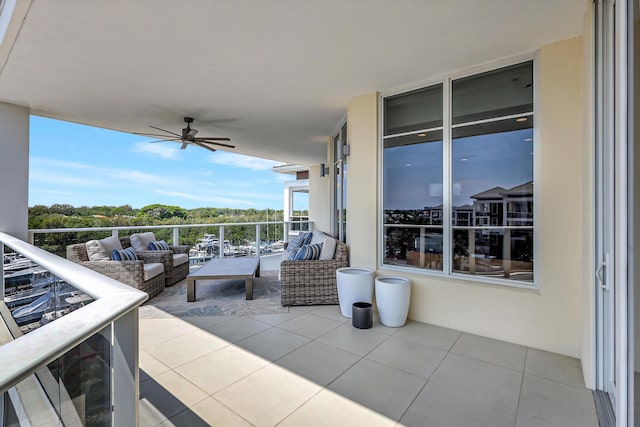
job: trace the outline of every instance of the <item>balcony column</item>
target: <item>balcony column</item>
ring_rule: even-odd
[[[0,230],[26,241],[28,237],[28,191],[29,185],[28,181],[29,173],[29,112],[25,108],[9,104],[0,103],[0,201]]]

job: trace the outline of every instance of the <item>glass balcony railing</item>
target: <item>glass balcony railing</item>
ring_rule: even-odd
[[[313,230],[313,222],[306,217],[296,217],[288,221],[233,223],[167,225],[111,227],[42,229],[29,229],[29,240],[32,244],[62,257],[66,257],[66,246],[94,239],[99,239],[111,236],[121,237],[142,232],[153,231],[157,240],[164,240],[170,244],[190,246],[189,257],[191,264],[200,264],[212,258],[251,256],[262,256],[284,251],[284,244],[301,231]]]
[[[0,287],[5,298],[0,304],[0,355],[0,419],[3,426],[24,425],[108,426],[117,425],[137,425],[139,380],[137,364],[138,341],[137,318],[137,307],[147,299],[147,294],[68,261],[4,233],[0,233],[0,253],[3,259],[3,267],[0,271]]]

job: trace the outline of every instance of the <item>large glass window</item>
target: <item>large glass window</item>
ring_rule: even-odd
[[[339,131],[334,137],[333,149],[335,169],[334,176],[334,187],[333,191],[335,212],[333,226],[333,232],[337,239],[346,243],[347,211],[347,194],[348,158],[344,153],[344,148],[347,144],[347,123],[344,122]]]
[[[383,100],[383,217],[383,264],[469,275],[504,281],[533,282],[534,235],[533,230],[533,122],[533,62],[527,62],[455,80],[448,80],[442,84],[388,97]],[[452,118],[447,130],[443,121],[443,111]],[[442,95],[446,89],[451,95],[448,103]]]
[[[386,135],[383,142],[384,184],[384,264],[404,265],[420,268],[442,271],[443,267],[443,127],[442,100],[443,85],[439,84],[407,95],[409,101],[403,102],[403,96],[390,97],[385,104],[385,130],[398,129],[404,131],[399,135]],[[405,133],[411,127],[415,132]]]

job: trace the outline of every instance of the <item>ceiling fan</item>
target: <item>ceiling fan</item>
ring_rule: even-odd
[[[151,142],[153,143],[167,141],[181,142],[182,144],[181,149],[184,149],[190,144],[196,145],[211,151],[217,151],[212,147],[209,144],[233,149],[235,146],[215,141],[230,141],[230,138],[222,137],[196,137],[198,130],[190,127],[190,124],[193,123],[194,119],[190,117],[184,117],[184,122],[188,125],[182,129],[182,133],[180,134],[153,126],[148,126],[150,127],[166,133],[165,135],[148,133],[134,133],[137,135],[160,138],[162,138]]]

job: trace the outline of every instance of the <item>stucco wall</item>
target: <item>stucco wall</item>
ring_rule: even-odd
[[[350,249],[350,259],[351,265],[375,269],[377,265],[376,250],[377,246],[378,202],[377,193],[378,167],[377,146],[378,128],[377,123],[378,107],[378,93],[373,93],[353,99],[349,106],[347,115],[348,131],[348,142],[350,146],[350,154],[348,163],[347,216],[347,243]]]
[[[320,177],[320,170],[319,166],[310,166],[309,169],[309,219],[314,222],[314,228],[325,232],[329,233],[331,229],[330,214],[330,182],[329,177]]]
[[[582,231],[583,235],[583,297],[582,323],[583,325],[581,357],[585,382],[588,388],[595,388],[595,302],[595,276],[589,273],[594,271],[594,260],[595,242],[594,225],[595,219],[594,204],[595,192],[594,187],[595,175],[585,171],[593,171],[594,165],[594,111],[593,104],[594,72],[593,67],[595,54],[593,36],[593,7],[589,6],[584,21],[584,32],[583,53],[585,60],[583,64],[584,74],[583,84],[584,90],[584,116],[583,125],[584,137],[583,162],[583,183],[584,187],[582,211],[583,217]]]
[[[584,55],[582,38],[574,38],[541,48],[537,62],[538,72],[537,77],[538,167],[536,180],[538,211],[539,274],[540,292],[415,274],[401,274],[413,280],[410,318],[485,336],[578,357],[582,352],[584,256],[584,218],[582,214],[585,194],[584,152],[591,147],[584,143]],[[378,202],[377,95],[373,93],[354,99],[348,108],[349,141],[352,153],[349,160],[348,223],[348,241],[351,252],[351,266],[376,267],[379,240],[378,229]],[[398,271],[387,271],[380,269],[378,273],[399,275]]]
[[[28,218],[28,181],[29,159],[29,112],[23,108],[7,104],[0,104],[0,168],[2,172],[0,179],[0,231],[8,233],[23,240],[27,240]]]

